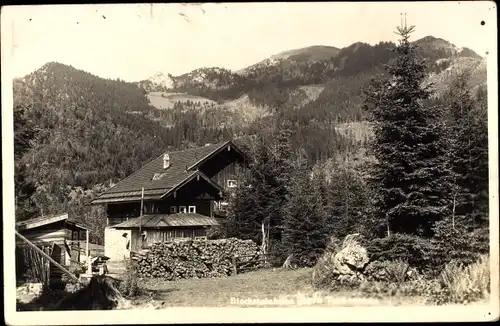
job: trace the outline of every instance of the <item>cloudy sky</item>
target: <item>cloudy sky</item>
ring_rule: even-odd
[[[12,48],[3,55],[11,55],[9,65],[14,76],[22,76],[35,70],[49,61],[61,62],[106,78],[119,78],[130,81],[145,79],[157,72],[170,73],[178,75],[203,66],[218,66],[237,70],[281,51],[314,45],[326,45],[343,47],[359,41],[374,44],[380,41],[395,41],[398,37],[393,33],[401,18],[400,13],[406,11],[409,24],[416,25],[414,40],[429,35],[448,40],[459,47],[469,47],[484,56],[487,50],[492,51],[491,33],[496,27],[496,8],[494,2],[447,2],[398,3],[300,3],[206,4],[200,5],[158,4],[35,6],[15,6],[2,11],[2,26],[11,27]]]

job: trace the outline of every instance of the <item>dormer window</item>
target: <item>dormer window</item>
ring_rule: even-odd
[[[187,211],[186,206],[179,206],[179,213],[186,213]]]
[[[154,173],[153,177],[152,178],[153,181],[161,179],[165,174],[166,173]]]
[[[237,186],[237,181],[235,180],[227,180],[227,188],[236,188]]]
[[[189,206],[188,208],[188,212],[191,213],[196,213],[196,206]]]
[[[170,213],[173,214],[177,213],[177,206],[170,206]]]

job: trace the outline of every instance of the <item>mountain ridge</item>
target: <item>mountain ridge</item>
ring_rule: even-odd
[[[356,42],[340,49],[334,46],[318,45],[313,45],[301,48],[285,50],[270,56],[256,63],[238,70],[234,70],[218,67],[201,67],[186,73],[176,76],[167,74],[171,80],[169,87],[160,86],[156,88],[150,86],[157,84],[153,81],[154,76],[150,78],[151,82],[144,88],[148,91],[173,91],[182,92],[185,85],[196,87],[204,83],[212,88],[225,83],[220,79],[226,79],[226,82],[237,83],[240,77],[245,77],[262,74],[263,71],[274,69],[284,71],[301,71],[310,68],[305,66],[316,66],[318,70],[343,70],[346,62],[346,57],[355,53],[360,49],[374,49],[381,45],[394,46],[393,42],[380,42],[374,45],[361,42]],[[472,57],[480,60],[481,56],[469,48],[464,47],[458,48],[453,44],[443,39],[429,35],[412,42],[420,47],[423,56],[434,61],[444,57]],[[210,75],[217,71],[218,76],[211,80]],[[240,97],[244,93],[238,93],[233,99]],[[138,83],[139,87],[144,85],[144,81]],[[337,65],[334,69],[331,64]]]
[[[390,42],[381,42],[375,45],[361,42],[356,42],[341,49],[331,46],[315,45],[297,49],[282,51],[246,68],[245,73],[239,73],[220,67],[202,67],[178,76],[158,72],[148,79],[138,82],[124,82],[129,87],[136,86],[143,91],[150,107],[161,110],[172,110],[177,103],[195,109],[215,108],[244,116],[240,122],[251,123],[254,117],[267,115],[277,108],[284,105],[298,105],[307,106],[311,101],[310,110],[317,110],[318,105],[322,106],[337,102],[331,96],[337,97],[338,89],[343,89],[350,94],[343,107],[345,118],[360,117],[360,89],[365,86],[374,74],[383,72],[382,66],[390,61],[393,55],[389,49],[395,45]],[[457,70],[468,69],[472,70],[472,86],[476,88],[486,83],[486,60],[468,48],[458,48],[446,40],[432,36],[427,36],[412,42],[419,47],[420,54],[427,60],[429,65],[428,80],[436,85],[435,89],[440,93]],[[63,65],[59,68],[57,63],[49,62],[36,71],[41,76],[49,70],[68,69]],[[310,58],[319,58],[324,60],[315,60]]]

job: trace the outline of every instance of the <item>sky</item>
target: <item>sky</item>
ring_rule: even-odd
[[[14,77],[21,77],[39,68],[47,62],[54,61],[70,65],[101,77],[134,81],[144,80],[158,72],[180,75],[197,68],[215,66],[238,70],[282,51],[314,45],[344,47],[356,42],[375,44],[381,41],[396,41],[395,27],[401,23],[401,13],[406,11],[408,24],[417,26],[413,36],[414,40],[430,35],[447,40],[459,47],[469,47],[483,56],[493,49],[491,43],[491,31],[496,29],[496,6],[494,2],[459,2],[448,1],[444,2],[399,2],[336,3],[332,2],[312,3],[217,3],[199,5],[165,4],[57,5],[18,6],[2,9],[2,26],[11,26],[12,48],[3,55],[10,55],[9,66]]]

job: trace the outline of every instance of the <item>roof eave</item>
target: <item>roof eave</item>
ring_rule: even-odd
[[[192,180],[197,176],[199,176],[209,182],[209,184],[216,188],[218,191],[222,191],[222,188],[211,180],[205,175],[201,172],[200,171],[196,171],[196,172],[189,176],[173,187],[171,189],[161,196],[162,199],[168,196],[184,186],[187,183]]]
[[[38,220],[32,219],[34,220],[29,220],[16,223],[15,227],[16,227],[17,230],[22,231],[31,229],[54,223],[61,222],[59,221],[67,220],[69,216],[68,216],[69,215],[66,213],[62,214],[48,217],[44,219],[43,218]]]
[[[194,168],[199,166],[219,152],[224,149],[228,145],[232,147],[232,149],[239,153],[246,161],[250,160],[248,156],[236,146],[233,142],[229,140],[222,144],[217,148],[213,151],[202,158],[195,163],[188,167],[187,170],[191,170]]]
[[[98,197],[94,199],[88,204],[89,206],[106,204],[111,203],[137,202],[138,202],[142,201],[140,196],[131,196],[127,197],[123,196],[123,197],[119,196],[121,197],[116,197],[102,198]],[[146,196],[148,197],[143,199],[145,200],[157,200],[163,198],[163,196],[170,190],[166,189],[165,188],[165,193],[159,195],[151,196]],[[121,201],[120,198],[124,198]]]

